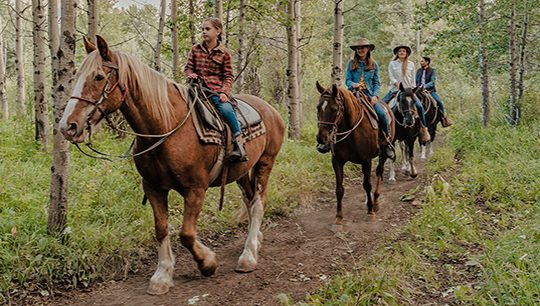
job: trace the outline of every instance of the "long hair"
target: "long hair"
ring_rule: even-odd
[[[223,27],[221,20],[217,18],[207,18],[203,23],[209,22],[213,27],[221,31],[217,38],[219,43],[220,42],[222,41]]]
[[[407,72],[408,60],[409,55],[408,52],[403,62],[402,63],[402,74],[404,78]],[[403,49],[405,48],[400,48],[395,56],[393,60],[398,60],[399,58],[398,54],[397,53],[399,53],[399,50]]]
[[[366,57],[364,61],[366,65],[365,66],[365,70],[369,71],[374,69],[375,68],[374,61],[371,54],[371,50],[369,50],[366,55]],[[355,50],[353,57],[351,61],[351,69],[354,70],[358,70],[360,67],[360,61],[362,61],[360,57],[356,51]]]

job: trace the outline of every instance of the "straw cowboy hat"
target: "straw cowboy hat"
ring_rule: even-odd
[[[410,56],[412,52],[411,48],[409,46],[405,45],[400,45],[396,46],[393,50],[394,55],[398,55],[397,54],[399,50],[399,49],[404,48],[406,51],[408,56]]]
[[[366,38],[361,38],[355,43],[351,45],[350,44],[350,48],[355,51],[357,47],[368,46],[370,49],[370,51],[373,51],[375,47],[375,45],[370,43]]]

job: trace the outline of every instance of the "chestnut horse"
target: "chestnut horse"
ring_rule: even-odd
[[[433,155],[433,148],[432,144],[436,136],[437,125],[441,122],[442,118],[442,114],[439,109],[436,102],[432,96],[429,91],[424,88],[418,91],[417,95],[421,102],[425,110],[425,114],[428,132],[429,132],[431,140],[425,144],[420,143],[421,149],[420,159],[425,160],[429,156]]]
[[[366,193],[366,202],[368,210],[368,215],[374,215],[379,209],[378,199],[381,193],[381,183],[383,178],[384,164],[387,158],[379,146],[379,130],[372,126],[368,117],[370,115],[366,105],[370,103],[366,95],[360,94],[360,98],[365,101],[359,101],[353,93],[346,89],[334,85],[329,89],[325,89],[317,81],[316,86],[321,95],[317,107],[318,129],[317,139],[319,151],[323,153],[328,152],[328,149],[332,151],[332,164],[336,178],[337,213],[333,226],[336,230],[341,228],[343,219],[342,208],[342,199],[344,194],[343,179],[343,169],[345,162],[350,162],[362,165],[363,181],[363,187]],[[376,170],[377,182],[373,198],[371,192],[371,177],[372,159],[379,156],[379,162]],[[391,110],[385,103],[384,105],[391,117],[390,124],[390,132],[392,139],[394,135],[394,121]]]
[[[220,146],[201,144],[190,116],[193,104],[186,101],[186,87],[175,83],[133,57],[118,51],[111,51],[103,37],[97,37],[97,47],[85,39],[85,47],[88,53],[79,70],[77,81],[60,123],[60,129],[66,139],[74,143],[82,143],[95,126],[107,115],[119,109],[137,136],[133,150],[136,167],[143,179],[143,189],[152,206],[154,216],[156,237],[159,245],[157,270],[151,278],[147,293],[156,295],[166,293],[173,284],[173,272],[175,261],[170,242],[168,215],[168,192],[173,189],[184,197],[184,213],[180,236],[181,243],[190,251],[203,276],[213,275],[218,265],[215,253],[197,239],[196,225],[208,187],[220,186],[223,173],[228,173],[224,180],[228,183],[236,181],[243,193],[243,197],[248,211],[248,233],[244,248],[235,270],[239,272],[251,272],[256,268],[262,237],[260,228],[266,203],[269,176],[284,138],[285,125],[278,112],[262,99],[249,95],[237,95],[240,99],[247,102],[259,112],[267,129],[266,133],[245,144],[249,158],[247,162],[227,164],[228,170],[211,180],[210,173],[221,151]],[[150,137],[169,134],[165,142],[159,143],[163,137]],[[158,143],[153,149],[143,152]]]
[[[400,84],[399,92],[396,97],[397,105],[392,108],[396,122],[396,133],[395,140],[400,141],[400,146],[402,154],[402,169],[414,179],[418,174],[414,162],[414,144],[419,134],[421,123],[415,104],[415,93],[417,89],[405,88]],[[395,182],[395,177],[394,162],[390,164],[389,180],[391,182]]]

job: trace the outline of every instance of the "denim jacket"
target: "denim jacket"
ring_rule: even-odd
[[[347,67],[346,76],[346,85],[349,90],[353,92],[353,84],[360,82],[362,71],[364,74],[364,81],[368,90],[368,94],[369,98],[376,96],[378,97],[380,93],[379,68],[377,63],[375,61],[374,64],[375,68],[372,70],[365,70],[365,63],[359,61],[360,69],[354,70],[351,69],[351,62],[350,60]]]

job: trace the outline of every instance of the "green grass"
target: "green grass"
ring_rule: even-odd
[[[431,303],[441,304],[500,305],[537,305],[540,301],[540,206],[540,126],[533,121],[517,128],[510,127],[503,123],[496,123],[489,129],[481,129],[479,117],[465,117],[453,127],[446,137],[448,143],[437,151],[426,167],[428,174],[433,177],[432,184],[427,187],[422,210],[403,231],[390,238],[380,250],[362,266],[357,273],[338,276],[317,292],[308,295],[300,305],[407,305]]]
[[[69,175],[68,226],[71,233],[68,239],[61,241],[47,234],[47,219],[50,184],[51,153],[42,152],[33,139],[33,128],[27,120],[15,119],[10,121],[0,121],[0,176],[2,180],[0,187],[0,303],[8,301],[11,296],[19,295],[26,291],[39,291],[46,294],[55,288],[83,287],[97,281],[124,277],[128,272],[138,268],[143,260],[156,252],[151,205],[142,206],[141,180],[132,161],[109,162],[85,157],[72,145]],[[309,200],[320,190],[328,191],[328,174],[332,173],[329,155],[316,153],[313,136],[307,136],[299,142],[285,141],[271,177],[268,198],[267,218],[288,215],[299,205],[310,205]],[[218,210],[219,188],[209,189],[198,226],[200,236],[233,230],[240,226],[233,220],[237,210],[242,204],[239,189],[233,184],[227,187],[223,212]],[[131,139],[119,140],[103,130],[94,140],[94,144],[106,153],[122,154],[129,146]],[[171,192],[169,197],[170,221],[173,227],[174,243],[179,245],[178,232],[182,220],[183,200],[177,193]],[[307,127],[305,133],[313,133],[313,127]]]

